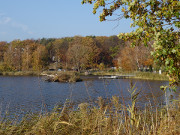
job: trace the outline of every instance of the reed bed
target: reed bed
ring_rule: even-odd
[[[119,97],[113,96],[108,102],[104,99],[100,97],[97,99],[96,103],[92,104],[88,103],[82,103],[77,106],[79,107],[73,107],[70,102],[65,102],[63,107],[55,107],[53,111],[49,113],[41,114],[29,114],[25,116],[20,120],[16,118],[12,119],[7,117],[0,118],[0,135],[163,135],[180,135],[180,104],[179,100],[174,100],[171,104],[163,106],[158,108],[154,108],[151,104],[147,105],[144,109],[139,110],[136,106],[137,99],[139,92],[136,92],[136,89],[134,87],[130,90],[131,96],[131,104],[127,106],[123,105],[120,101]]]

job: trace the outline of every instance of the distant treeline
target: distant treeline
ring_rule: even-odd
[[[57,69],[61,68],[66,69],[72,69],[81,70],[93,68],[97,68],[102,69],[106,67],[120,67],[124,70],[135,70],[139,69],[143,67],[152,67],[153,61],[150,54],[151,47],[144,47],[142,44],[134,48],[130,48],[130,41],[126,41],[121,40],[116,36],[112,36],[108,37],[104,36],[88,36],[84,37],[78,36],[73,37],[57,38],[44,38],[36,40],[31,39],[23,40],[24,41],[19,40],[15,40],[9,43],[5,42],[0,42],[0,71],[36,71],[47,70],[50,68]]]

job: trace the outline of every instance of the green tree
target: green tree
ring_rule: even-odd
[[[166,71],[170,77],[171,85],[177,84],[180,80],[180,42],[180,31],[179,33],[180,25],[180,0],[82,0],[82,4],[86,3],[90,3],[90,4],[94,3],[93,13],[95,14],[99,8],[102,8],[102,12],[100,15],[100,21],[104,21],[108,19],[113,15],[113,19],[117,14],[117,18],[113,20],[119,20],[122,18],[130,18],[133,22],[130,27],[136,27],[136,30],[130,33],[121,33],[117,36],[124,40],[133,40],[132,45],[138,45],[138,41],[143,41],[145,47],[150,41],[154,41],[153,46],[153,50],[152,54],[155,58],[155,62],[160,65],[165,66]]]
[[[120,47],[118,46],[114,46],[116,47],[110,47],[111,57],[114,58],[119,54]]]

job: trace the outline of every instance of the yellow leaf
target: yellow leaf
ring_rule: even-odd
[[[123,13],[124,11],[125,13],[125,8],[124,7],[121,9]]]

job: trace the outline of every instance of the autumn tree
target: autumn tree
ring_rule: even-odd
[[[54,38],[43,38],[38,40],[37,39],[36,43],[40,44],[46,47],[46,49],[48,52],[48,63],[51,63],[53,60],[55,53],[55,51],[53,43],[56,39]]]
[[[7,42],[5,42],[1,41],[0,44],[0,62],[3,62],[4,53],[5,53],[7,46]]]
[[[32,69],[32,56],[34,49],[35,51],[36,45],[34,44],[36,44],[34,40],[25,40],[23,41],[22,41],[24,46],[22,54],[22,69],[23,71],[27,71]]]
[[[70,41],[69,43],[66,38],[61,38],[63,39],[57,39],[53,42],[54,52],[54,57],[56,58],[54,58],[56,62],[61,63],[59,64],[64,65],[66,62],[66,53],[68,49]]]
[[[72,64],[73,67],[78,69],[79,72],[83,66],[87,64],[87,57],[86,53],[88,50],[88,48],[84,46],[77,44],[74,45],[68,49],[67,54],[67,56],[69,64]]]
[[[115,20],[119,20],[123,18],[130,18],[133,22],[130,27],[136,27],[136,30],[130,33],[121,33],[117,36],[121,39],[126,40],[133,40],[132,45],[137,45],[139,41],[143,41],[144,45],[147,45],[149,41],[154,41],[153,45],[154,51],[152,54],[156,62],[160,65],[164,65],[168,75],[170,76],[171,84],[173,85],[178,83],[180,79],[180,44],[179,40],[180,34],[179,30],[180,26],[180,1],[178,0],[121,0],[83,0],[81,4],[87,3],[94,4],[93,13],[95,14],[102,6],[102,12],[100,15],[100,21],[104,21],[112,18]]]
[[[4,53],[4,57],[3,55],[4,64],[3,62],[4,66],[4,70],[7,71],[11,71],[15,70],[13,66],[13,61],[14,51],[13,53],[14,50],[11,44],[9,45],[8,46],[5,52]]]
[[[33,70],[38,71],[42,70],[46,65],[47,59],[48,59],[47,56],[48,58],[47,52],[45,48],[46,47],[39,44],[34,44],[37,46],[35,50],[33,51],[32,58],[32,66]]]
[[[21,41],[19,40],[15,40],[11,42],[8,46],[5,52],[4,51],[4,55],[3,57],[5,66],[7,66],[10,70],[10,68],[17,71],[20,71],[22,66],[22,56],[23,46]]]
[[[134,49],[130,47],[126,46],[128,47],[126,47],[122,50],[118,59],[119,63],[119,65],[123,70],[130,71],[137,70],[137,67],[135,57]]]
[[[97,43],[95,39],[96,38],[90,37],[86,37],[82,38],[82,45],[86,46],[88,48],[87,55],[89,67],[91,67],[96,66],[93,64],[97,64],[97,63],[99,59],[99,55],[101,51],[97,45]]]
[[[69,62],[70,63],[76,68],[79,70],[84,69],[88,67],[93,67],[93,64],[97,62],[98,60],[99,50],[96,44],[95,40],[90,37],[75,37],[75,38],[72,43],[72,44],[69,48],[67,52],[67,58]]]
[[[22,65],[22,56],[23,48],[24,48],[23,44],[21,40],[15,40],[11,42],[13,49],[13,68],[14,66],[16,70],[21,71]]]
[[[119,52],[124,46],[124,42],[121,40],[116,36],[112,36],[108,37],[104,36],[99,36],[94,39],[97,41],[97,45],[100,50],[99,59],[98,63],[104,63],[107,67],[112,66],[117,66],[117,59]]]
[[[109,42],[109,38],[105,36],[98,36],[97,38],[96,36],[97,45],[100,50],[99,59],[98,64],[103,63],[106,65],[111,66],[112,64],[112,60],[113,60],[111,56],[109,55],[111,55],[110,48],[112,44],[113,43]]]
[[[136,70],[137,70],[141,69],[145,67],[147,68],[151,68],[152,66],[152,61],[153,63],[152,58],[150,54],[151,50],[151,48],[150,47],[146,47],[142,45],[136,46],[133,48],[130,46],[130,41],[128,42],[126,42],[126,46],[121,50],[120,49],[120,54],[118,58],[119,64],[119,66],[125,70],[131,71]]]
[[[152,63],[150,62],[152,62],[152,58],[151,53],[152,49],[151,46],[148,46],[146,47],[141,44],[137,46],[136,46],[132,49],[134,49],[134,58],[136,62],[137,68],[140,69],[143,67],[143,68],[146,67],[152,67]]]
[[[109,51],[108,42],[107,44],[108,37],[104,36],[97,36],[96,39],[98,48],[100,48],[100,51],[98,64],[103,63],[106,65],[108,64],[106,63],[111,63],[112,60],[110,56],[109,58],[110,54]]]

